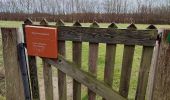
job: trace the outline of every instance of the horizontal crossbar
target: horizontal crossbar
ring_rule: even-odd
[[[151,29],[144,30],[140,30],[122,29],[104,28],[100,28],[82,27],[64,26],[57,26],[59,27],[52,25],[45,25],[45,27],[57,27],[58,31],[58,40],[70,41],[85,42],[100,43],[117,44],[134,45],[151,46],[155,46],[156,41],[158,33],[158,31],[156,30],[149,30]],[[35,26],[44,26],[42,25],[32,25]]]
[[[77,27],[61,26],[63,27],[58,27],[58,30],[59,40],[74,41],[86,42],[99,43],[119,44],[132,45],[137,45],[150,46],[154,46],[156,42],[158,32],[156,31],[158,30],[138,30],[120,29],[103,28],[99,28],[81,27]]]

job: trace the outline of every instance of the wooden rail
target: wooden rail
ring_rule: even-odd
[[[102,43],[119,44],[136,45],[153,46],[155,45],[155,43],[157,36],[157,31],[155,30],[136,30],[120,29],[102,28],[98,28],[80,27],[70,27],[66,26],[68,27],[58,27],[59,36],[59,40],[74,41],[89,42],[98,43]]]
[[[106,28],[100,28],[97,22],[92,23],[89,27],[82,27],[79,22],[75,22],[73,26],[64,26],[64,22],[61,20],[58,21],[55,26],[50,26],[45,19],[41,21],[39,26],[58,27],[58,41],[59,45],[58,47],[60,55],[58,59],[51,59],[43,58],[43,70],[45,89],[45,96],[46,100],[52,100],[54,99],[52,75],[52,66],[58,69],[58,90],[59,100],[67,100],[67,90],[66,75],[72,76],[73,80],[73,100],[81,100],[81,84],[85,85],[88,89],[88,100],[96,100],[96,94],[102,96],[104,100],[124,100],[128,99],[129,90],[129,86],[131,78],[131,73],[134,54],[136,44],[143,46],[143,49],[141,57],[141,61],[140,65],[139,74],[135,100],[144,100],[145,98],[146,91],[148,80],[149,73],[153,51],[154,46],[156,42],[157,36],[157,30],[155,29],[137,30],[136,25],[132,24],[126,29],[116,29],[118,28],[114,22]],[[124,46],[123,59],[121,72],[119,92],[112,89],[112,85],[114,77],[113,74],[114,72],[116,49],[117,44],[123,44]],[[37,71],[36,58],[32,56],[28,56],[29,62],[30,75],[31,81],[30,81],[32,89],[32,95],[34,100],[40,99],[39,94]],[[105,43],[106,45],[105,61],[104,76],[103,82],[97,80],[97,72],[98,52],[100,43]],[[88,68],[88,72],[81,71],[82,57],[82,42],[89,42],[89,47]],[[65,41],[72,41],[72,48],[73,62],[70,62],[63,58],[66,56],[66,45]],[[35,25],[30,19],[26,20],[24,25]],[[7,38],[6,36],[2,38]]]

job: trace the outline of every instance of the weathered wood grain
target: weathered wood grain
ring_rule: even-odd
[[[80,68],[81,68],[81,64],[82,54],[81,55],[82,51],[82,42],[75,42],[73,41],[72,43],[73,47],[72,45],[73,49],[72,52],[73,50],[73,62]],[[74,78],[73,80],[73,100],[81,100],[81,83],[77,82]],[[81,24],[79,22],[75,22],[73,26],[76,27],[81,27]]]
[[[150,46],[154,46],[157,36],[158,31],[157,30],[153,30],[149,29],[145,30],[127,29],[123,29],[105,28],[100,28],[94,27],[96,28],[86,27],[75,27],[65,26],[61,26],[59,27],[58,28],[58,34],[59,32],[58,38],[59,40],[72,41],[85,42],[102,43],[118,44],[133,45],[139,45]],[[54,27],[56,26],[50,25],[48,26],[50,27]],[[36,25],[34,26],[38,26],[40,25]]]
[[[89,66],[88,69],[89,73],[95,78],[97,77],[97,66],[98,54],[98,50],[99,44],[97,43],[89,42],[89,51],[88,66]],[[96,93],[95,93],[89,89],[88,90],[88,100],[95,100],[96,98]],[[91,28],[96,28],[100,26],[96,23],[98,22],[95,22],[90,25]]]
[[[89,89],[105,98],[107,99],[105,100],[127,100],[121,96],[107,85],[99,81],[91,75],[89,73],[85,72],[84,71],[80,69],[74,64],[70,62],[65,60],[63,57],[59,56],[58,59],[46,59],[47,62],[55,67],[59,69],[76,80],[77,81],[83,84],[89,88]]]
[[[39,90],[39,85],[38,78],[37,69],[36,60],[35,56],[28,56],[29,69],[30,73],[31,88],[32,92],[33,100],[39,100],[40,99]]]
[[[81,55],[82,47],[82,43],[78,42],[73,42],[73,61],[80,69],[81,67]],[[80,83],[75,80],[73,80],[73,100],[81,100],[81,83]]]
[[[119,27],[115,24],[117,23],[112,22],[114,23],[112,23],[107,27],[110,28],[117,29]]]
[[[116,45],[108,44],[106,46],[106,53],[105,62],[105,66],[104,79],[105,83],[112,87],[113,79],[114,67],[115,61],[116,49]]]
[[[7,29],[3,28],[2,30],[1,28],[2,36],[3,52],[3,57],[5,70],[6,86],[6,100],[23,100],[25,99],[23,83],[22,84],[22,79],[21,74],[20,67],[18,59],[17,46],[17,30],[15,29]]]
[[[156,69],[158,58],[159,51],[160,47],[159,42],[158,40],[154,49],[153,54],[151,66],[149,74],[148,84],[146,96],[146,100],[152,100],[153,93],[153,89],[155,81],[154,76],[155,78],[156,70]]]
[[[145,99],[148,100],[152,100],[153,92],[153,91],[155,80],[154,80],[156,72],[156,68],[158,59],[159,50],[160,46],[160,41],[161,43],[160,38],[161,40],[160,35],[161,37],[160,33],[159,36],[157,38],[156,44],[154,48],[153,53],[152,61],[150,70],[149,75],[148,83],[146,95]],[[148,26],[147,29],[152,29],[150,30],[158,29],[152,24]],[[160,31],[162,30],[158,30],[158,33],[162,32]]]
[[[140,67],[139,71],[138,82],[137,87],[135,100],[145,100],[146,91],[148,82],[148,78],[151,64],[152,56],[154,47],[148,47],[144,46],[143,49],[142,54]]]
[[[51,65],[47,63],[43,60],[42,59],[43,65],[43,72],[44,82],[45,92],[45,96],[46,100],[53,100],[53,96],[54,98],[53,93],[53,86],[52,73],[52,69]],[[48,26],[48,21],[45,19],[43,19],[40,23],[40,25],[44,26]]]
[[[67,87],[66,78],[66,74],[61,71],[60,70],[59,68],[58,73],[58,88],[59,96],[59,100],[67,100]],[[59,54],[65,57],[66,54],[65,41],[58,41],[58,48]],[[62,20],[60,20],[56,23],[57,27],[59,26],[63,26],[64,24]]]
[[[135,24],[133,23],[132,23],[126,28],[132,30],[136,30],[137,28]]]
[[[156,67],[156,72],[154,80],[155,80],[154,83],[152,100],[170,100],[170,44],[167,40],[167,38],[168,34],[169,36],[170,30],[162,30],[162,36],[161,40],[162,40],[160,44],[160,48],[158,56],[158,61]]]
[[[30,75],[31,86],[32,92],[33,100],[39,100],[40,98],[39,92],[39,88],[38,77],[37,72],[36,57],[34,56],[28,56],[28,60]],[[32,25],[33,24],[31,20],[32,19],[26,19],[28,20],[24,21],[24,25]],[[25,35],[25,30],[24,33]]]
[[[40,23],[41,26],[47,26],[48,28],[48,21],[45,19],[43,19]]]
[[[157,29],[157,27],[152,24],[148,26],[147,29]]]
[[[43,72],[44,82],[45,92],[45,96],[46,100],[53,100],[53,84],[52,81],[53,83],[52,78],[52,70],[51,65],[47,63],[43,60]]]
[[[59,96],[59,100],[67,100],[67,87],[66,78],[66,74],[59,70],[58,71],[58,86]],[[60,54],[63,56],[65,56],[65,41],[59,41],[59,42],[58,46],[59,44],[58,48],[59,50],[58,49],[59,53]]]
[[[115,62],[116,48],[116,44],[106,44],[106,50],[105,59],[105,63],[104,78],[104,82],[109,86],[111,87],[109,88],[112,88],[113,80],[114,68]],[[117,29],[118,28],[115,23],[111,23],[108,27],[109,28]],[[105,98],[102,99],[105,100]]]
[[[126,98],[128,97],[129,88],[130,80],[131,73],[133,60],[135,47],[134,45],[129,46],[131,45],[125,45],[124,48],[123,59],[121,73],[120,84],[119,91],[120,95],[121,95]]]
[[[114,69],[115,61],[116,49],[116,45],[111,44],[107,44],[106,47],[105,63],[105,65],[104,78],[104,82],[109,86],[111,87],[109,88],[112,88],[113,80]],[[103,100],[105,100],[104,97]]]
[[[135,30],[121,29],[103,28],[98,28],[80,27],[70,27],[66,26],[68,27],[58,27],[59,36],[59,40],[73,41],[98,43],[104,43],[117,44],[134,45],[138,45],[151,46],[155,45],[157,34],[157,30]]]

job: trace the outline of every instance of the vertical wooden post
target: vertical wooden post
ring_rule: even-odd
[[[29,66],[30,75],[31,87],[33,100],[39,100],[40,98],[39,92],[39,88],[38,77],[37,72],[36,57],[34,56],[28,56],[28,60]],[[24,21],[24,24],[27,25],[32,25],[33,23],[30,19],[26,19],[28,20]]]
[[[135,100],[145,100],[146,96],[147,91],[146,93],[148,83],[149,75],[151,64],[152,58],[154,47],[155,46],[143,46],[143,49],[142,54],[140,67],[139,72],[138,81],[136,93]],[[149,26],[148,29],[153,29],[153,26]],[[155,42],[156,44],[156,41]]]
[[[119,92],[121,95],[122,96],[126,98],[128,97],[129,90],[130,80],[132,68],[133,59],[134,55],[135,46],[133,45],[128,45],[130,46],[126,45],[124,47],[123,59],[122,66],[121,76],[120,83]]]
[[[146,97],[145,99],[148,100],[152,100],[153,89],[153,85],[155,81],[154,82],[154,77],[156,73],[155,74],[156,69],[156,65],[158,57],[159,49],[160,45],[159,47],[159,41],[160,37],[159,35],[157,39],[158,39],[156,42],[153,52],[153,54],[151,66],[149,74],[148,84],[147,88]],[[146,28],[148,29],[157,30],[157,29],[154,25],[150,25]],[[159,29],[158,32],[159,34]]]
[[[59,70],[58,71],[58,86],[59,96],[59,100],[67,100],[67,91],[65,90],[67,90],[66,75],[66,74]],[[65,45],[65,41],[59,41],[58,44],[59,42],[58,46],[59,44],[58,48],[59,54],[65,57],[66,52]],[[56,26],[64,26],[64,22],[61,20],[59,20],[56,24]]]
[[[142,54],[140,67],[139,72],[138,81],[136,93],[135,100],[145,100],[145,98],[147,87],[148,80],[149,74],[150,69],[151,65],[152,56],[154,47],[151,47],[143,46],[143,49]]]
[[[159,55],[158,53],[158,58],[155,75],[155,80],[154,78],[155,82],[154,83],[152,100],[170,100],[170,30],[163,30],[162,33],[162,39],[160,44]]]
[[[45,62],[43,58],[43,62],[42,60],[43,64],[43,70],[44,82],[45,92],[45,96],[46,100],[53,100],[53,85],[52,74],[52,70],[51,65]],[[40,25],[45,26],[49,25],[48,24],[48,21],[45,19],[43,19],[40,23]]]
[[[120,95],[126,98],[128,97],[129,89],[130,80],[132,68],[133,59],[134,55],[135,45],[124,45],[124,51],[123,55],[122,68],[121,73],[120,84],[119,91]],[[135,30],[138,28],[134,25],[136,24],[132,24],[126,28],[129,30]]]
[[[25,99],[24,94],[24,90],[22,80],[20,68],[18,59],[17,50],[17,29],[7,29],[3,28],[2,31],[2,35],[3,51],[4,65],[5,69],[6,85],[6,100],[23,100]]]
[[[114,69],[115,63],[116,49],[116,44],[106,44],[106,50],[105,59],[105,63],[104,78],[104,82],[109,86],[110,86],[111,89],[112,87],[113,79]],[[108,28],[113,28],[114,29],[118,28],[115,23],[113,23],[109,25]],[[102,99],[105,100],[105,98]]]
[[[97,67],[98,53],[98,48],[99,44],[97,43],[89,43],[89,62],[88,60],[89,66],[89,71],[92,76],[96,78],[97,76]],[[95,100],[96,98],[96,94],[94,92],[89,89],[88,90],[88,100]],[[97,24],[99,23],[95,22],[89,26],[92,28],[95,27],[96,28],[100,26]],[[95,37],[95,34],[94,35]]]
[[[82,50],[82,43],[80,42],[73,41],[73,51],[72,49],[73,53],[73,62],[78,66],[81,68],[81,60],[82,56],[81,58],[82,54],[81,56]],[[80,83],[73,79],[73,100],[81,100],[81,83]],[[81,27],[81,25],[78,21],[76,22],[75,22],[73,26],[76,27]]]
[[[159,51],[159,47],[158,40],[154,49],[152,60],[152,62],[149,74],[148,85],[147,89],[146,100],[152,100],[153,89],[154,81],[155,83],[154,77],[156,73],[156,67],[158,56]]]

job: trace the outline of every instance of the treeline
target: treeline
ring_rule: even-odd
[[[42,19],[42,18],[46,18],[50,21],[55,21],[59,19],[63,19],[64,21],[71,22],[78,20],[81,22],[91,22],[95,20],[99,22],[107,22],[128,23],[142,23],[163,24],[170,24],[170,0],[1,0],[0,3],[0,20],[23,20],[28,17],[35,21],[38,21]]]

